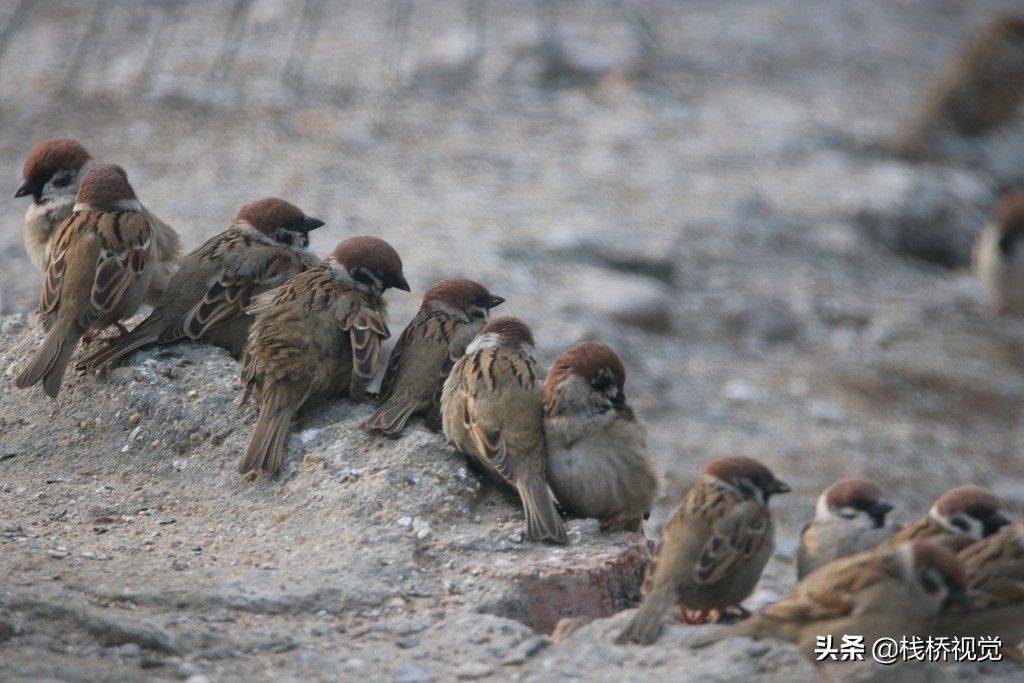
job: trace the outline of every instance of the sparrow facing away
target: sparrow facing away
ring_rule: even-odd
[[[1009,313],[1024,314],[1024,188],[1004,194],[997,206],[993,221],[985,226],[977,236],[972,254],[972,268],[993,302],[993,309],[998,313]]]
[[[661,539],[643,585],[644,600],[616,641],[650,644],[657,638],[664,616],[673,605],[679,605],[682,610],[699,610],[706,621],[706,612],[737,606],[752,593],[773,551],[774,531],[768,504],[771,495],[790,491],[790,487],[759,461],[743,456],[727,456],[714,459],[706,465],[696,486],[689,490],[662,528]]]
[[[211,238],[184,258],[150,315],[130,333],[80,363],[78,367],[93,370],[115,363],[130,352],[151,343],[166,344],[185,339],[214,344],[225,348],[236,358],[241,356],[252,320],[245,310],[254,297],[275,287],[316,264],[317,259],[309,247],[309,232],[325,224],[321,220],[307,216],[296,206],[278,198],[264,198],[243,206],[227,230]]]
[[[692,647],[700,647],[735,636],[772,637],[796,644],[805,658],[816,661],[817,637],[831,635],[839,640],[846,635],[862,635],[869,648],[879,638],[921,635],[927,633],[929,620],[958,604],[967,604],[966,576],[962,562],[948,549],[926,541],[912,541],[875,549],[837,560],[808,575],[789,593],[744,621],[724,627],[694,641]]]
[[[839,480],[824,490],[818,498],[814,518],[803,528],[797,555],[797,568],[798,580],[824,565],[838,559],[874,548],[891,536],[897,530],[893,523],[886,524],[886,516],[895,506],[883,499],[881,490],[874,481],[861,477],[851,477]]]
[[[40,141],[30,152],[23,167],[23,181],[15,193],[16,198],[28,195],[32,197],[32,203],[25,213],[24,239],[28,255],[37,269],[45,275],[57,229],[72,212],[81,181],[95,164],[91,156],[80,142],[71,137]],[[180,241],[177,233],[143,206],[141,210],[150,223],[156,247],[150,257],[151,279],[145,302],[154,305],[162,293],[175,269],[180,253]]]
[[[622,362],[610,347],[598,342],[585,341],[575,345],[560,355],[551,367],[544,384],[544,425],[548,456],[547,477],[557,499],[563,507],[578,514],[600,520],[601,528],[617,527],[639,532],[657,494],[659,478],[646,447],[646,428],[627,403],[624,388],[626,374]]]
[[[912,119],[896,140],[894,150],[899,155],[914,160],[928,158],[932,153],[936,138],[944,130],[949,130],[961,136],[976,137],[989,133],[1008,122],[1015,116],[1024,97],[1024,16],[1003,15],[996,17],[966,40],[961,49],[951,57],[930,82]]]
[[[444,435],[455,447],[475,460],[498,478],[516,489],[523,503],[528,540],[568,543],[565,529],[554,503],[546,477],[546,456],[543,425],[543,401],[540,369],[534,357],[534,338],[528,326],[516,318],[496,317],[483,328],[454,366],[444,385],[441,402]]]
[[[283,461],[286,437],[294,414],[311,398],[346,393],[355,400],[361,399],[377,370],[381,340],[389,337],[383,293],[391,287],[409,291],[399,255],[387,242],[374,237],[361,236],[343,240],[326,260],[257,298],[246,311],[255,316],[243,360],[242,380],[246,387],[243,403],[255,389],[261,398],[261,409],[247,448],[239,461],[239,473],[255,471],[278,472]]]
[[[956,552],[994,533],[1001,527],[1011,523],[1002,503],[991,491],[974,485],[969,485],[949,490],[937,498],[928,514],[896,532],[884,544],[895,544],[910,540],[926,540],[943,545]]]
[[[418,312],[401,334],[390,356],[379,393],[380,406],[360,427],[392,436],[400,435],[411,415],[429,413],[440,420],[440,391],[455,361],[464,354],[466,347],[487,322],[490,310],[504,302],[503,298],[492,294],[482,285],[464,278],[449,278],[438,282],[428,289]]]
[[[96,164],[83,178],[73,213],[62,223],[53,242],[53,252],[47,268],[39,306],[41,321],[47,334],[40,349],[30,363],[14,381],[18,387],[25,388],[42,381],[45,392],[53,398],[59,393],[65,371],[78,341],[90,328],[107,326],[131,316],[141,303],[152,276],[151,257],[156,248],[148,221],[142,213],[138,201],[123,169],[112,164]]]
[[[1024,521],[1018,521],[960,551],[959,555],[967,574],[969,606],[952,610],[934,621],[931,631],[933,635],[986,637],[996,636],[1001,640],[1005,654],[1021,663],[1022,657],[1018,647],[1024,639]]]

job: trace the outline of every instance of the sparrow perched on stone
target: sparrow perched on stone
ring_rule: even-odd
[[[962,562],[949,549],[924,541],[912,541],[875,549],[837,560],[808,575],[789,593],[744,621],[724,627],[694,641],[691,646],[698,647],[736,636],[771,637],[795,643],[806,658],[815,661],[818,638],[831,635],[839,642],[846,635],[863,636],[867,647],[882,637],[899,639],[904,636],[923,635],[928,631],[929,620],[957,605],[967,603],[967,579]]]
[[[660,541],[643,586],[644,599],[632,619],[619,636],[617,642],[653,643],[657,637],[665,615],[673,605],[679,605],[687,622],[698,623],[688,619],[684,610],[699,610],[706,621],[707,611],[737,606],[752,593],[773,551],[774,529],[767,503],[772,495],[790,491],[790,487],[759,461],[743,456],[727,456],[714,459],[706,465],[696,486],[689,490],[662,528]]]
[[[58,394],[67,365],[79,340],[90,328],[120,325],[119,321],[131,316],[141,303],[152,278],[151,255],[155,249],[150,224],[143,213],[125,172],[119,165],[97,164],[82,179],[73,213],[62,223],[55,236],[40,298],[39,310],[42,324],[47,334],[40,349],[30,363],[14,381],[18,387],[25,388],[42,381],[45,392],[53,398]]]
[[[972,268],[992,300],[994,310],[999,313],[1009,313],[1024,314],[1024,188],[1004,194],[997,206],[993,221],[985,226],[976,237],[972,257]]]
[[[960,50],[949,59],[928,85],[913,117],[895,141],[894,151],[901,156],[914,160],[933,157],[937,141],[946,131],[969,138],[986,134],[1005,124],[1015,116],[1024,97],[1024,16],[1003,15],[996,17],[969,38]]]
[[[386,303],[382,296],[389,287],[410,291],[398,253],[386,242],[374,237],[360,236],[343,240],[326,260],[257,298],[247,311],[255,316],[243,359],[242,380],[246,387],[243,403],[255,389],[261,398],[260,412],[247,448],[238,463],[241,474],[255,471],[278,472],[283,460],[287,433],[294,415],[310,398],[347,394],[359,401],[377,371],[381,340],[390,336],[386,321]]]
[[[837,559],[868,550],[877,546],[895,533],[896,527],[892,522],[886,523],[886,516],[895,506],[883,499],[881,489],[874,481],[861,477],[851,477],[839,480],[824,490],[818,498],[814,518],[803,528],[797,555],[797,569],[798,579],[802,579],[816,569]]]
[[[309,248],[309,232],[325,224],[321,220],[307,216],[296,206],[278,198],[264,198],[243,206],[227,230],[210,239],[185,257],[149,317],[128,334],[81,362],[79,367],[94,370],[115,362],[132,351],[150,343],[166,344],[185,339],[215,344],[226,349],[236,358],[241,356],[252,320],[245,310],[254,297],[279,285],[316,264],[318,260]]]
[[[646,428],[627,403],[624,388],[626,374],[621,360],[609,346],[599,342],[585,341],[575,345],[560,355],[551,367],[544,384],[544,425],[548,457],[547,478],[558,501],[565,508],[575,513],[600,520],[602,528],[619,527],[639,532],[658,492],[658,475],[646,447]]]
[[[1024,521],[1018,521],[960,551],[958,556],[965,566],[970,606],[952,610],[934,621],[930,634],[950,636],[998,637],[1002,642],[1005,654],[1020,662],[1024,660],[1018,647],[1024,639]]]
[[[568,543],[565,529],[554,503],[546,477],[546,458],[543,423],[543,401],[541,371],[535,359],[534,338],[528,326],[516,318],[496,317],[483,328],[454,366],[444,385],[441,402],[444,433],[449,441],[503,481],[515,487],[523,503],[528,540]]]
[[[989,490],[973,485],[969,485],[949,490],[936,499],[929,513],[898,531],[883,543],[891,545],[910,540],[926,540],[943,545],[956,552],[994,533],[1001,527],[1011,523],[1002,502]]]
[[[46,272],[57,229],[72,212],[81,181],[95,163],[89,153],[80,142],[71,137],[40,141],[30,152],[23,166],[23,180],[14,197],[31,196],[32,202],[25,214],[24,238],[27,252],[32,262],[41,273]],[[164,290],[174,271],[180,254],[180,241],[177,233],[143,206],[141,210],[151,225],[155,246],[150,256],[151,279],[145,302],[154,305]]]
[[[440,391],[455,361],[463,355],[467,346],[487,322],[490,310],[504,302],[503,298],[492,294],[482,285],[464,278],[449,278],[434,284],[425,294],[419,311],[400,336],[390,356],[379,392],[380,407],[360,427],[397,437],[412,415],[430,413],[439,417]]]

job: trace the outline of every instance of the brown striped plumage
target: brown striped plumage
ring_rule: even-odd
[[[322,221],[307,216],[297,207],[281,199],[265,198],[246,205],[238,212],[229,229],[210,239],[185,257],[149,317],[128,334],[80,363],[78,367],[93,370],[115,363],[126,354],[150,343],[164,344],[186,339],[223,346],[236,358],[241,356],[252,320],[245,310],[256,296],[275,287],[316,264],[317,259],[309,247],[309,231],[323,225]]]
[[[243,362],[242,377],[247,397],[255,390],[259,395],[262,407],[248,446],[238,463],[240,473],[260,470],[271,473],[278,471],[283,461],[285,440],[293,416],[310,397],[345,394],[361,400],[378,367],[381,340],[389,337],[383,293],[389,286],[409,290],[398,254],[385,241],[369,237],[356,237],[341,242],[328,259],[288,281],[281,287],[257,298],[247,311],[255,316]]]
[[[937,498],[929,513],[894,534],[882,545],[892,545],[911,540],[926,540],[946,546],[952,551],[957,552],[993,533],[1010,522],[1002,502],[989,490],[972,485],[951,489]]]
[[[380,407],[360,426],[391,436],[398,436],[412,415],[428,413],[428,425],[440,427],[440,398],[443,384],[456,360],[463,355],[468,344],[486,324],[489,310],[505,300],[491,294],[487,289],[474,281],[462,278],[451,278],[440,281],[427,290],[419,311],[400,336],[391,354],[379,391]]]
[[[29,153],[23,166],[23,180],[14,197],[30,196],[33,200],[25,214],[24,239],[27,252],[34,265],[45,274],[48,266],[56,234],[61,224],[72,213],[82,179],[95,165],[92,157],[80,142],[70,137],[40,141]],[[146,303],[155,304],[175,270],[180,253],[180,239],[175,231],[140,204],[140,209],[150,223],[154,244],[149,263],[152,274],[146,296]]]
[[[756,460],[741,455],[715,458],[705,466],[700,481],[685,496],[662,528],[660,541],[643,586],[644,600],[618,638],[618,642],[652,643],[657,637],[665,615],[672,606],[704,612],[739,606],[753,591],[773,551],[774,530],[767,502],[772,494],[788,492],[789,486],[776,478],[768,468]]]
[[[452,444],[478,462],[498,478],[516,489],[523,503],[527,530],[529,540],[567,543],[567,536],[547,483],[546,474],[546,454],[543,429],[543,399],[539,368],[533,355],[533,337],[528,327],[517,318],[497,317],[490,321],[468,347],[466,354],[456,362],[444,385],[441,402],[444,434]]]
[[[964,637],[998,637],[1002,642],[1005,654],[1019,662],[1024,661],[1019,646],[1024,640],[1024,521],[1018,521],[960,551],[959,555],[967,574],[969,605],[934,621],[931,633],[937,636]]]
[[[111,326],[132,315],[141,303],[152,276],[150,261],[154,248],[150,224],[142,213],[123,169],[116,165],[98,164],[87,174],[78,193],[77,210],[62,224],[56,236],[40,299],[39,312],[47,335],[39,351],[26,369],[16,378],[15,385],[24,388],[42,381],[47,395],[57,397],[65,370],[78,341],[90,328]]]

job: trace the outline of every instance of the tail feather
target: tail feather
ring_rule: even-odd
[[[415,411],[417,406],[411,401],[403,401],[392,398],[379,406],[375,412],[359,426],[364,429],[378,431],[387,436],[395,436],[399,435]]]
[[[81,370],[94,371],[115,363],[125,356],[143,346],[156,341],[156,335],[144,333],[137,328],[129,334],[115,341],[111,345],[92,354],[83,359],[76,365],[76,369]]]
[[[275,387],[264,392],[261,410],[246,450],[239,461],[238,469],[241,474],[257,471],[262,471],[272,474],[280,470],[285,454],[285,442],[293,418],[302,402],[289,400]]]
[[[534,541],[550,541],[562,544],[567,544],[568,540],[564,525],[555,505],[553,498],[547,483],[543,477],[538,476],[525,481],[518,482],[516,487],[523,503],[527,529],[527,539]]]
[[[656,640],[661,628],[666,613],[677,601],[677,597],[671,585],[667,583],[657,587],[646,596],[630,621],[617,638],[616,642],[620,644],[632,642],[648,645]]]
[[[37,353],[30,363],[15,380],[16,387],[27,388],[42,381],[45,393],[55,398],[59,393],[67,366],[70,361],[81,334],[72,328],[58,325],[50,329]]]

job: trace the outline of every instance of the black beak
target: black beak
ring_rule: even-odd
[[[788,484],[781,480],[775,479],[768,487],[765,492],[767,495],[780,494],[790,492],[792,489]]]
[[[984,524],[986,536],[997,532],[1000,528],[1011,524],[1012,520],[1001,511],[997,511],[988,517]]]
[[[498,306],[506,301],[504,298],[496,295],[492,295],[488,300],[485,306],[488,310],[492,309]]]
[[[317,218],[305,216],[300,231],[309,234],[307,233],[326,224],[323,221]]]
[[[39,191],[35,184],[28,180],[24,180],[18,188],[14,196],[16,198],[28,195],[34,195]]]
[[[407,292],[411,291],[410,287],[404,275],[400,273],[396,276],[389,279],[386,283],[388,287],[393,288],[400,289]]]
[[[874,519],[880,522],[884,522],[885,515],[894,509],[894,505],[886,500],[878,500],[867,508],[868,514]]]
[[[971,601],[969,593],[960,586],[951,586],[948,594],[943,606],[943,611],[955,606],[965,609],[971,608]]]

